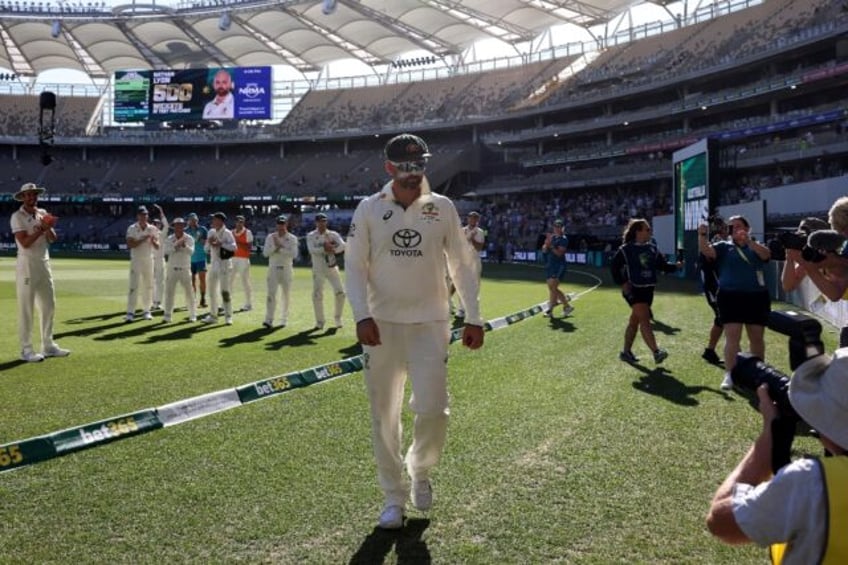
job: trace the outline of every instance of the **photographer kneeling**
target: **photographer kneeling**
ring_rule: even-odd
[[[789,407],[780,408],[774,401],[766,383],[755,388],[764,425],[762,431],[750,450],[716,491],[707,519],[707,526],[711,533],[728,544],[754,543],[770,547],[774,563],[848,563],[848,347],[837,350],[832,358],[823,354],[813,354],[797,367],[788,385]],[[802,458],[781,466],[772,477],[773,449],[781,442],[776,438],[786,430],[786,420],[796,421],[784,413],[791,410],[817,431],[822,444],[833,456],[820,459]]]

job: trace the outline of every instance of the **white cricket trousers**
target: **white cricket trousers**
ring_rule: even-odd
[[[412,441],[406,455],[406,468],[411,480],[428,480],[430,469],[437,464],[444,447],[449,416],[449,402],[447,390],[447,363],[450,329],[447,321],[410,324],[404,324],[376,321],[380,332],[381,346],[364,346],[365,362],[364,375],[371,408],[373,445],[379,483],[384,492],[386,505],[405,505],[410,488],[403,475],[401,412],[406,378],[412,382],[412,392],[409,405],[414,414]]]
[[[291,266],[273,266],[269,265],[266,278],[267,288],[267,295],[265,321],[272,324],[277,305],[277,295],[278,289],[281,289],[281,323],[285,325],[288,321],[291,287],[293,275]]]
[[[161,305],[164,299],[165,293],[164,295],[166,276],[166,262],[164,258],[156,256],[154,260],[152,303],[154,304]]]
[[[207,277],[207,290],[209,297],[209,301],[210,315],[216,319],[218,315],[219,297],[222,298],[225,316],[228,318],[232,316],[232,303],[230,289],[231,274],[230,276],[231,266],[230,261],[213,262],[210,267]]]
[[[191,282],[191,274],[190,267],[180,267],[168,266],[165,287],[164,310],[164,316],[169,318],[172,316],[177,285],[181,286],[184,290],[186,303],[189,313],[190,318],[196,318],[196,308],[194,296],[194,291]]]
[[[142,309],[145,312],[150,310],[152,302],[153,284],[153,259],[144,259],[146,260],[131,259],[130,265],[129,288],[127,307],[127,313],[134,313],[140,296]]]
[[[337,325],[341,325],[342,314],[346,298],[338,267],[329,267],[323,264],[313,265],[313,292],[312,296],[315,319],[318,326],[323,326],[325,323],[325,318],[323,301],[325,280],[329,281],[335,295],[334,312],[334,321]]]
[[[250,258],[234,257],[232,261],[233,268],[231,272],[230,290],[234,292],[235,286],[234,282],[237,278],[240,280],[245,294],[245,306],[252,306],[252,287],[250,277]]]
[[[54,346],[53,335],[53,324],[55,309],[55,295],[51,269],[48,261],[40,258],[34,259],[19,257],[16,264],[16,288],[18,308],[18,328],[19,338],[22,350],[32,350],[32,335],[34,308],[37,307],[40,312],[40,326],[43,350]]]

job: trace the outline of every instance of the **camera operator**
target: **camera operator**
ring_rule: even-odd
[[[848,347],[836,351],[832,359],[824,354],[814,356],[798,366],[789,382],[788,399],[792,409],[818,432],[821,443],[834,456],[820,459],[802,458],[782,466],[772,478],[772,448],[776,441],[774,424],[780,420],[782,410],[772,400],[766,383],[756,389],[763,420],[762,431],[752,447],[719,487],[713,499],[707,519],[707,527],[712,534],[728,544],[754,543],[770,547],[773,563],[848,563],[848,536],[845,531],[848,520],[848,374]]]
[[[823,220],[813,217],[808,217],[801,221],[796,231],[788,234],[783,234],[778,239],[784,248],[786,257],[781,276],[781,285],[784,291],[789,292],[796,289],[807,275],[803,262],[802,251],[810,234],[814,232],[829,229],[829,224]]]
[[[848,246],[843,246],[844,240],[848,233],[848,197],[841,197],[834,202],[829,211],[828,220],[833,231],[821,230],[810,235],[807,248],[802,251],[802,257],[800,263],[809,278],[822,294],[833,302],[848,298]],[[848,347],[848,326],[842,328],[840,336],[840,347]]]

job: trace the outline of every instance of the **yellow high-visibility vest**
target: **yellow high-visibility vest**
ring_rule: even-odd
[[[827,508],[825,545],[821,558],[816,562],[825,565],[843,565],[848,563],[848,455],[818,459],[825,488],[825,496]],[[772,563],[780,565],[787,548],[787,543],[770,545],[770,555]]]

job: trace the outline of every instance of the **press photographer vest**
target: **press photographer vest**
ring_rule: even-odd
[[[821,556],[817,563],[824,565],[842,565],[848,562],[848,455],[818,459],[825,489],[827,508],[825,545]],[[779,565],[782,561],[787,547],[786,543],[770,545],[770,554],[772,563]]]

